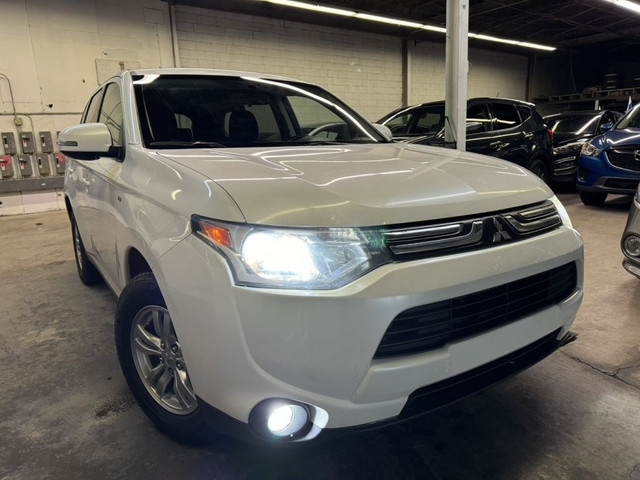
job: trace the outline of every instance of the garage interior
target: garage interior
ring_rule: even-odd
[[[572,329],[579,337],[532,368],[477,394],[413,421],[304,448],[277,449],[251,446],[225,437],[205,447],[184,446],[162,435],[137,407],[120,372],[113,339],[113,317],[117,299],[107,287],[87,288],[77,279],[68,217],[64,210],[63,185],[65,161],[55,142],[59,130],[78,121],[88,98],[101,82],[120,69],[171,67],[221,68],[279,74],[317,83],[343,99],[372,122],[396,108],[445,98],[445,34],[440,31],[324,13],[261,0],[133,0],[8,0],[0,4],[0,156],[0,239],[6,251],[0,264],[3,298],[0,304],[0,357],[5,365],[0,398],[5,409],[0,428],[0,479],[125,478],[324,479],[328,478],[477,479],[640,479],[640,308],[638,280],[623,270],[620,240],[632,199],[613,195],[600,207],[584,206],[571,185],[555,190],[585,242],[585,298]],[[624,112],[629,101],[640,102],[640,15],[606,0],[567,1],[475,0],[469,1],[469,33],[554,47],[551,51],[469,37],[468,96],[497,96],[532,101],[543,115],[570,109],[607,108]],[[445,28],[446,2],[431,0],[337,0],[322,2],[324,6]]]

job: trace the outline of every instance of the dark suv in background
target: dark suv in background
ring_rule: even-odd
[[[532,104],[527,102],[500,98],[474,98],[468,100],[466,150],[505,159],[528,168],[547,183],[554,181],[575,181],[575,171],[567,173],[553,164],[552,157],[552,133]],[[387,126],[396,140],[412,143],[440,146],[444,145],[445,102],[441,101],[400,108],[388,114],[377,122]]]

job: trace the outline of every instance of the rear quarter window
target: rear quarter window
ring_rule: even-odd
[[[520,116],[515,106],[510,104],[502,103],[492,103],[492,110],[494,121],[494,129],[499,130],[512,128],[518,126],[521,122]]]

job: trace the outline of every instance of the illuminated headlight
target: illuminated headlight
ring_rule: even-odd
[[[571,153],[575,153],[579,151],[585,142],[574,142],[559,147],[553,148],[553,154],[556,156],[563,155]]]
[[[590,156],[595,156],[599,155],[602,151],[590,143],[586,143],[582,146],[581,151],[582,156],[583,155]]]
[[[225,258],[231,267],[236,284],[257,287],[304,289],[332,289],[341,287],[383,264],[391,261],[380,230],[372,228],[288,228],[226,223],[194,216],[192,220],[192,228],[195,233],[216,248]]]

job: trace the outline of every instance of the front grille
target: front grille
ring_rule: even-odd
[[[391,228],[383,232],[385,241],[395,260],[404,260],[488,247],[519,240],[547,232],[562,225],[562,221],[553,202],[547,201],[513,210],[479,217],[464,218],[443,223],[434,223],[402,227]]]
[[[607,152],[607,156],[611,164],[616,167],[634,171],[640,171],[640,153],[635,153],[640,151],[640,145],[633,145],[629,146],[614,148],[610,148]]]
[[[493,288],[451,299],[413,308],[400,313],[389,326],[373,358],[381,358],[419,353],[434,349],[518,320],[559,303],[573,293],[577,285],[577,272],[575,263],[569,263],[560,267]]]

